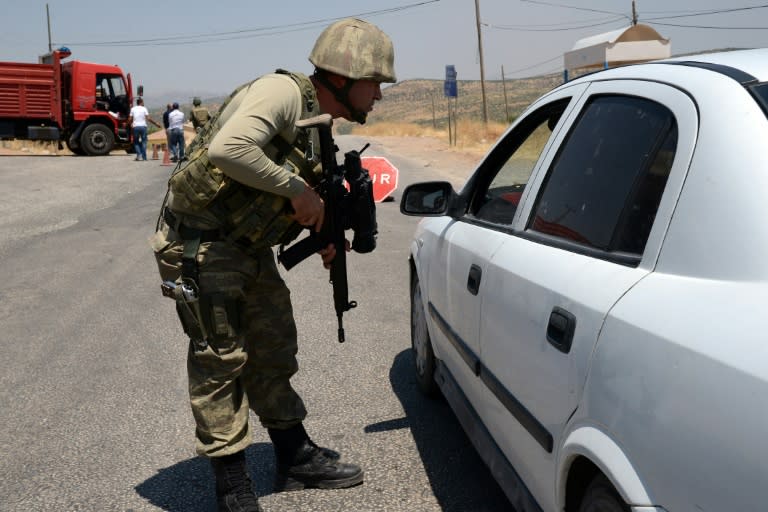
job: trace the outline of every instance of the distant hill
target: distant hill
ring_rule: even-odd
[[[443,95],[443,80],[403,80],[382,90],[383,99],[377,103],[374,110],[368,117],[368,125],[383,122],[392,123],[411,123],[426,126],[434,125],[439,129],[447,126],[448,99]],[[552,74],[532,78],[489,81],[485,81],[485,91],[488,120],[506,124],[519,115],[526,106],[544,93],[562,83],[562,74]],[[457,81],[458,97],[450,99],[460,118],[467,117],[476,120],[483,120],[482,82],[478,81]],[[351,123],[335,122],[340,132],[347,133],[352,127]]]

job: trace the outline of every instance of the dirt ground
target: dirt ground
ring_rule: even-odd
[[[474,167],[485,154],[484,150],[476,149],[472,150],[449,147],[447,140],[442,140],[432,137],[410,137],[386,136],[368,137],[364,138],[374,140],[383,146],[388,150],[419,162],[426,166]]]

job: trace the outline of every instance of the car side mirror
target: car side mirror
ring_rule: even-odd
[[[412,216],[436,216],[449,215],[453,217],[457,217],[464,213],[464,201],[454,190],[452,185],[448,182],[442,181],[433,181],[413,184],[406,187],[401,196],[400,210],[402,214]]]

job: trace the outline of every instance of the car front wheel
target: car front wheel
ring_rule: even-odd
[[[417,383],[420,389],[426,396],[434,397],[439,395],[439,389],[435,381],[435,371],[436,363],[427,326],[426,315],[424,310],[418,276],[414,273],[411,286],[411,335]]]
[[[579,512],[629,512],[630,508],[622,499],[611,483],[604,475],[600,474],[592,480],[586,491],[583,499],[579,508]]]

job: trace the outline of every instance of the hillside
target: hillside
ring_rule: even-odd
[[[369,115],[368,124],[372,125],[378,123],[411,123],[430,127],[434,124],[439,130],[447,126],[448,99],[443,94],[443,80],[406,80],[385,88],[382,92],[383,99],[377,103],[373,112]],[[505,102],[504,85],[501,80],[485,82],[488,121],[506,124],[517,116],[531,102],[545,92],[562,83],[562,76],[557,74],[524,79],[506,80],[506,107]],[[458,113],[459,119],[466,118],[482,122],[482,93],[480,81],[458,81],[458,98],[451,100]],[[351,127],[342,122],[337,122],[340,132],[347,132]]]

